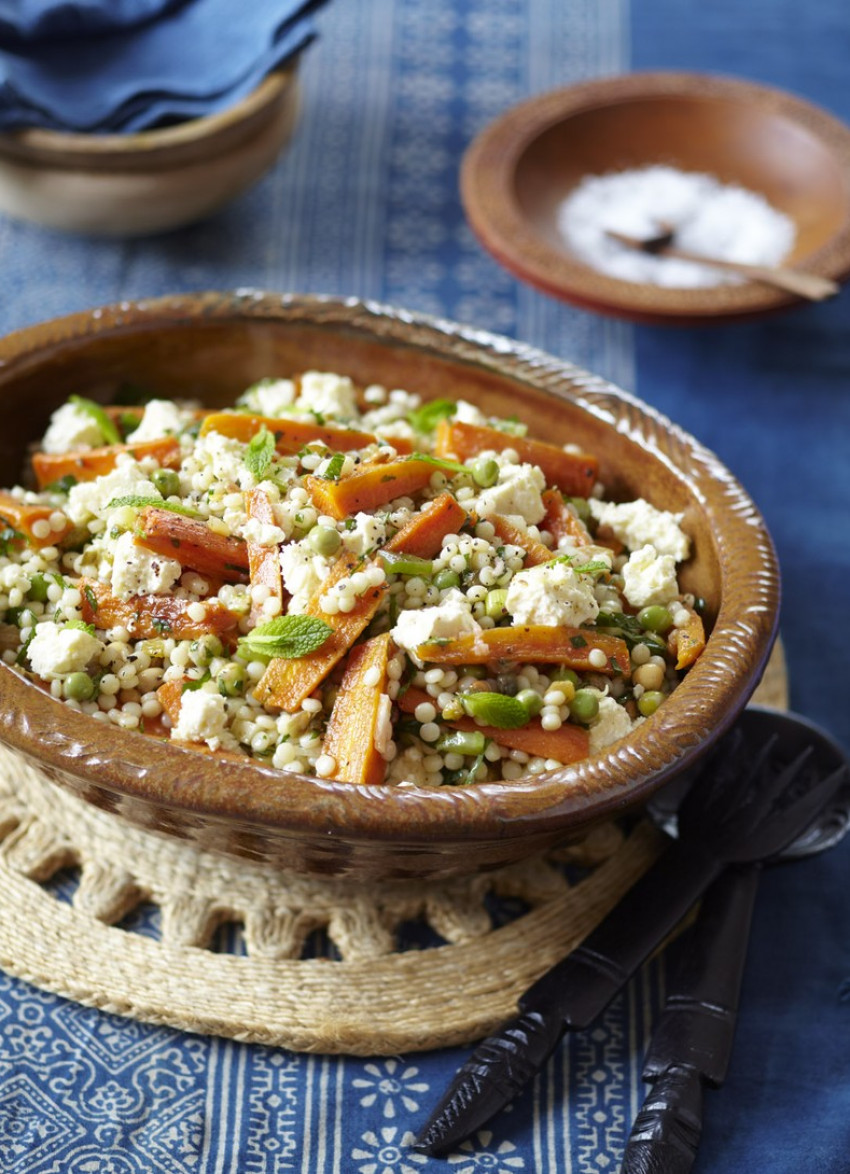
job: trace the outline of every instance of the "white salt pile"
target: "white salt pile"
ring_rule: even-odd
[[[791,219],[771,206],[763,197],[744,188],[724,183],[708,174],[681,171],[672,167],[658,165],[585,178],[563,202],[558,213],[558,227],[569,248],[581,260],[600,272],[622,280],[674,288],[710,287],[740,280],[736,277],[694,262],[637,252],[605,235],[610,229],[645,239],[657,235],[663,222],[675,228],[675,245],[708,257],[753,264],[778,265],[792,249],[796,230]]]

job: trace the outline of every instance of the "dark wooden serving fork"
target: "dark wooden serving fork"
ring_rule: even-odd
[[[543,974],[519,999],[519,1015],[479,1045],[460,1071],[414,1142],[416,1149],[433,1154],[446,1154],[508,1104],[544,1064],[566,1031],[582,1031],[593,1023],[652,952],[670,934],[700,896],[727,866],[763,860],[781,851],[810,825],[844,780],[840,771],[812,780],[806,750],[780,770],[769,769],[772,742],[754,745],[745,738],[742,754],[741,735],[733,730],[720,744],[683,799],[678,812],[678,839],[671,839],[657,861],[578,948]]]

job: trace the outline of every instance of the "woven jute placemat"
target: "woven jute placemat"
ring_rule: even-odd
[[[385,1055],[468,1043],[487,1034],[515,1012],[517,998],[545,969],[579,943],[646,869],[660,850],[661,835],[647,823],[628,834],[609,824],[552,858],[538,857],[490,874],[432,884],[363,885],[307,878],[201,851],[183,842],[142,831],[65,793],[16,757],[0,749],[0,969],[79,1003],[155,1024],[312,1052]],[[785,667],[778,649],[755,700],[779,707],[787,706]],[[426,949],[398,950],[399,930],[416,921],[444,943]],[[494,898],[521,903],[514,919],[495,928],[489,907]],[[129,925],[140,906],[157,908],[156,931],[134,932]],[[306,941],[322,930],[335,957],[303,957]],[[220,952],[220,929],[226,922],[240,925],[238,952]],[[73,869],[75,885],[49,883]]]

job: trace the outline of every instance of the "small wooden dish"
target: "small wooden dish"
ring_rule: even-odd
[[[481,133],[464,156],[461,178],[462,199],[470,223],[485,248],[512,273],[551,295],[598,312],[657,324],[725,321],[775,311],[798,303],[801,299],[754,282],[697,289],[674,289],[623,281],[599,273],[572,255],[556,224],[559,205],[583,177],[656,164],[705,173],[759,193],[797,224],[795,249],[785,263],[839,281],[850,275],[850,128],[817,107],[784,92],[742,81],[697,74],[660,72],[629,75],[585,83],[542,95],[510,109]]]
[[[295,67],[270,74],[253,93],[225,111],[165,128],[124,135],[74,134],[34,128],[0,135],[0,210],[13,217],[33,221],[56,229],[102,236],[143,236],[176,228],[207,217],[253,184],[270,168],[293,133],[299,107]]]

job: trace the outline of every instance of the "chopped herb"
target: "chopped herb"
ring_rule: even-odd
[[[595,625],[596,630],[612,636],[617,636],[623,639],[631,651],[636,644],[643,644],[662,654],[666,653],[666,643],[663,638],[652,632],[643,629],[635,616],[627,615],[623,613],[600,611],[596,618]]]
[[[157,498],[138,495],[128,495],[112,499],[107,505],[107,509],[123,507],[129,507],[138,509],[153,507],[176,513],[186,517],[198,519],[204,517],[199,511],[184,505],[167,501]]]
[[[276,445],[274,435],[264,426],[254,435],[248,444],[243,458],[244,464],[258,483],[263,479],[274,457]]]
[[[0,530],[0,556],[7,556],[12,543],[24,540],[24,535],[17,531],[12,526],[8,526]]]
[[[586,638],[580,635],[576,635],[570,638],[570,642],[573,647],[577,649],[586,647],[588,642],[587,642]]]
[[[78,483],[77,478],[72,474],[65,474],[64,476],[49,484],[44,488],[43,492],[48,493],[67,494],[73,486]]]
[[[211,674],[208,668],[202,677],[194,680],[189,679],[183,680],[181,692],[196,691],[200,689],[205,683],[211,679]]]
[[[412,427],[419,433],[430,433],[435,430],[440,421],[453,417],[457,409],[457,404],[453,401],[446,399],[435,399],[408,413],[407,418]]]
[[[328,464],[321,476],[325,480],[338,481],[343,469],[345,461],[345,454],[341,452],[337,452],[329,459]]]
[[[87,632],[90,636],[95,636],[96,633],[95,626],[80,620],[75,619],[67,622],[66,627],[72,629],[81,630]]]
[[[99,605],[97,598],[93,590],[90,586],[85,586],[84,593],[87,601],[93,613],[96,613],[98,609]]]
[[[454,475],[470,472],[467,466],[458,462],[436,457],[430,454],[415,452],[403,459],[413,461],[422,461],[432,465],[439,470],[451,473]]]
[[[611,573],[611,567],[605,559],[594,559],[582,563],[575,561],[580,557],[580,553],[575,554],[562,554],[548,561],[545,565],[550,566],[561,564],[568,565],[578,573],[588,575],[597,578]]]
[[[69,397],[69,401],[91,418],[95,422],[107,444],[119,444],[122,440],[118,427],[111,419],[102,406],[89,399],[79,396],[73,395]]]
[[[323,414],[318,411],[313,409],[309,409],[310,413],[314,418],[316,423],[320,426],[324,426],[326,424],[326,420]]]
[[[525,705],[515,697],[511,697],[500,693],[484,691],[460,694],[460,699],[466,713],[471,717],[479,720],[485,724],[500,729],[514,729],[527,725],[530,715]]]
[[[331,626],[317,617],[299,614],[282,616],[256,628],[246,636],[239,640],[239,650],[244,655],[261,659],[284,658],[290,659],[308,655],[322,646],[333,632]]]
[[[160,635],[164,635],[172,631],[172,625],[168,620],[163,618],[154,617],[152,620],[152,626]]]

